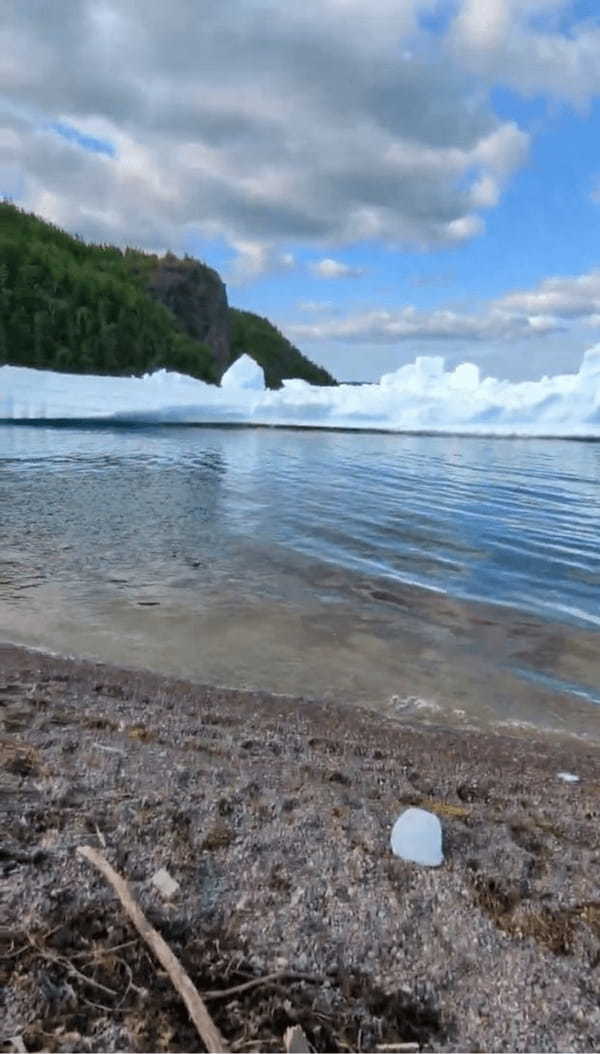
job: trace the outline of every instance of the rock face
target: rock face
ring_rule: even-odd
[[[165,257],[160,259],[156,268],[151,272],[148,282],[148,289],[151,295],[171,310],[186,333],[193,338],[206,344],[212,351],[219,375],[226,370],[231,360],[231,339],[229,311],[226,288],[217,272],[195,260],[188,257],[181,260],[168,252]]]

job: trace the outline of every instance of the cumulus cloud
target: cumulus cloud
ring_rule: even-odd
[[[514,123],[498,120],[485,100],[441,54],[439,45],[419,29],[419,17],[436,7],[434,0],[379,1],[369,14],[358,0],[306,0],[300,7],[271,0],[216,2],[146,0],[142,8],[125,0],[86,0],[62,6],[58,20],[53,0],[5,0],[0,28],[0,93],[21,115],[8,126],[13,136],[2,164],[23,175],[22,203],[88,237],[179,249],[192,234],[223,238],[239,251],[238,280],[247,280],[265,268],[282,266],[280,245],[296,242],[321,248],[373,238],[393,246],[449,246],[473,237],[482,229],[481,211],[494,206],[507,180],[526,155],[528,138]],[[85,148],[86,142],[111,144],[107,154]],[[73,129],[70,142],[48,126]]]
[[[528,291],[517,291],[507,295],[497,301],[497,305],[500,310],[509,313],[526,313],[542,317],[557,316],[566,319],[590,317],[600,313],[600,271],[596,270],[578,276],[548,277],[533,289]]]
[[[409,340],[441,341],[458,340],[467,342],[509,340],[540,332],[539,325],[525,316],[508,316],[493,308],[481,315],[463,313],[450,310],[419,311],[411,305],[394,311],[386,310],[373,310],[337,319],[330,319],[315,323],[298,323],[286,326],[286,331],[295,338],[316,341],[334,341],[381,344],[394,344]],[[556,330],[559,324],[555,322],[546,331]]]
[[[297,339],[390,344],[409,340],[478,342],[482,341],[499,342],[546,336],[564,330],[572,323],[579,322],[589,328],[600,328],[600,270],[576,276],[549,277],[530,290],[516,291],[491,301],[479,312],[470,313],[440,309],[421,311],[410,305],[394,310],[372,310],[335,318],[324,318],[317,322],[293,323],[285,328]]]
[[[315,276],[327,279],[335,279],[347,277],[358,277],[363,274],[363,269],[354,267],[332,258],[324,258],[310,264],[310,270]]]
[[[230,269],[226,276],[227,281],[234,286],[246,284],[267,271],[289,271],[295,267],[295,256],[289,252],[280,252],[273,246],[256,241],[232,239],[231,244],[237,254]]]
[[[586,101],[600,89],[600,66],[597,59],[600,49],[600,26],[596,18],[577,16],[577,6],[570,0],[461,0],[448,35],[449,52],[474,72],[512,86],[520,91],[531,94],[542,93],[579,103]]]

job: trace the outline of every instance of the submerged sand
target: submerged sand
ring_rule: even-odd
[[[378,1044],[413,1041],[430,1051],[585,1051],[600,1049],[600,1013],[597,994],[600,965],[600,748],[585,742],[421,727],[353,707],[226,690],[3,646],[0,650],[0,868],[0,1041],[11,1051],[10,1037],[20,1036],[27,1051],[202,1051],[179,998],[125,918],[107,883],[75,854],[80,843],[102,848],[203,992],[223,990],[278,971],[278,979],[208,1001],[231,1050],[280,1050],[287,1025],[299,1021],[316,1051],[375,1050]],[[446,862],[437,870],[395,860],[389,848],[390,825],[407,805],[421,805],[441,816]],[[162,866],[181,884],[172,901],[163,900],[149,879]],[[563,783],[560,771],[574,772],[580,782]]]

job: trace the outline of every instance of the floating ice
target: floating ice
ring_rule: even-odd
[[[600,438],[600,344],[586,351],[579,372],[517,383],[481,376],[478,366],[467,362],[447,372],[442,357],[422,357],[369,385],[312,386],[301,380],[287,380],[279,391],[265,390],[263,372],[249,356],[242,356],[224,375],[220,388],[186,376],[161,370],[141,378],[120,378],[73,375],[8,366],[0,367],[0,420],[87,420],[152,423],[239,423],[244,424],[488,435]]]
[[[222,377],[221,388],[233,388],[260,391],[265,391],[264,373],[262,369],[252,358],[244,354],[238,358]]]
[[[442,831],[440,821],[436,815],[419,808],[411,807],[401,814],[394,824],[391,836],[391,847],[394,854],[402,859],[426,866],[437,867],[443,862],[442,841]]]
[[[557,773],[558,778],[567,783],[574,783],[579,782],[579,777],[575,774],[565,771]]]

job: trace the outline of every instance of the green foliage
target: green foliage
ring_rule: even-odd
[[[162,367],[215,383],[219,379],[212,351],[189,333],[189,295],[181,306],[161,304],[149,289],[162,261],[155,255],[128,248],[123,251],[112,245],[90,245],[6,201],[0,201],[0,363],[78,373],[139,375]],[[230,308],[231,340],[231,363],[245,352],[263,367],[267,387],[278,388],[285,378],[300,378],[318,386],[337,383],[327,372],[307,359],[267,320],[249,312]],[[165,261],[177,262],[183,272],[200,266],[191,257],[179,262],[169,253]]]
[[[123,252],[111,245],[89,245],[6,201],[0,203],[0,363],[80,373],[139,375],[163,366],[210,382],[217,379],[211,350],[185,333],[172,312],[152,298],[145,287],[149,275],[158,263],[158,257],[128,249]]]
[[[280,388],[283,380],[289,378],[301,378],[314,385],[335,385],[336,381],[326,370],[313,363],[288,341],[278,329],[266,319],[250,312],[230,308],[232,362],[244,353],[248,354],[263,368],[266,383],[269,388]]]

